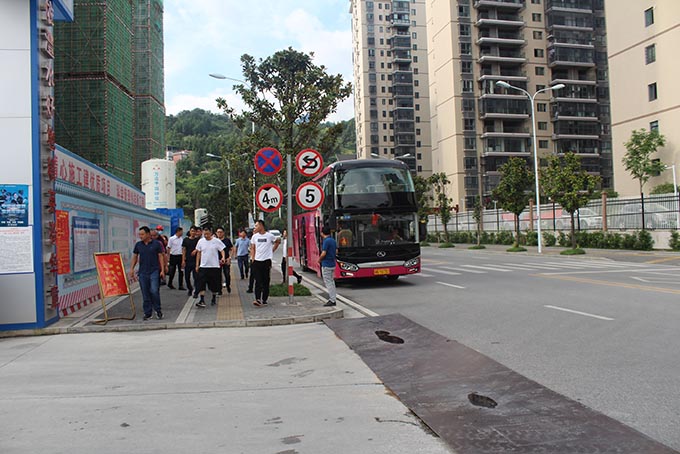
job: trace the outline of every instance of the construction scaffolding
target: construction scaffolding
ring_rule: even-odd
[[[163,67],[163,6],[161,0],[74,0],[75,21],[71,23],[59,23],[55,28],[55,93],[57,112],[55,128],[58,143],[138,187],[141,181],[141,161],[163,157],[165,117]]]

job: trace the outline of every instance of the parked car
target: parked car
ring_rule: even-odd
[[[588,230],[597,230],[602,229],[602,216],[592,209],[587,207],[582,207],[574,212],[575,229]],[[556,228],[559,230],[571,229],[571,216],[567,211],[563,211],[561,217],[556,222]]]
[[[651,202],[645,203],[644,224],[646,229],[672,229],[676,228],[676,213],[668,208],[658,203]],[[620,215],[613,216],[609,224],[621,229],[642,229],[642,203],[630,203],[623,207]]]

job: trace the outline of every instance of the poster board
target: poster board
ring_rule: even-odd
[[[120,252],[103,252],[94,254],[94,260],[100,291],[101,298],[104,314],[104,319],[94,321],[98,324],[105,324],[110,320],[115,320],[119,319],[132,320],[135,318],[136,314],[135,308],[127,277]],[[106,302],[106,298],[116,296],[129,296],[131,305],[132,313],[131,317],[125,317],[109,318],[107,313]]]

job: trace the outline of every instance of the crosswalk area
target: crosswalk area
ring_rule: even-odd
[[[428,259],[422,261],[422,272],[415,276],[425,277],[458,276],[467,274],[512,273],[536,273],[540,274],[547,273],[569,273],[577,271],[592,272],[619,271],[624,272],[628,271],[632,272],[653,269],[653,267],[648,264],[617,262],[604,259],[594,259],[578,260],[574,259],[554,260],[548,260],[506,261],[490,263],[483,257],[470,263],[458,263],[453,266],[450,262]]]

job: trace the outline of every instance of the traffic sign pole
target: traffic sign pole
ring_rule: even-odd
[[[293,208],[292,195],[292,167],[291,156],[289,153],[287,156],[287,231],[287,248],[283,252],[287,257],[286,261],[287,269],[285,270],[287,274],[287,279],[289,300],[289,304],[294,304],[294,287],[291,282],[292,274],[292,244],[294,236],[292,228],[292,212]]]

